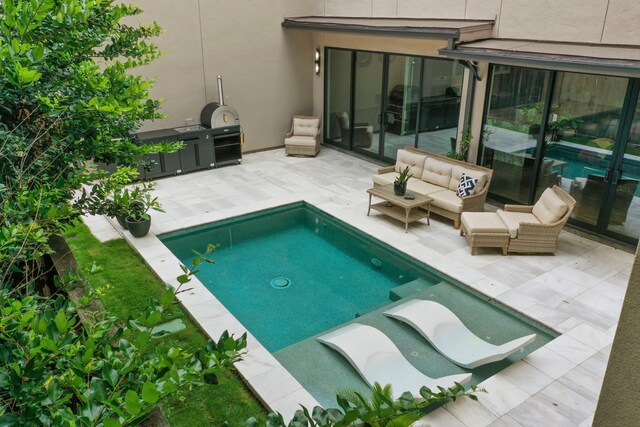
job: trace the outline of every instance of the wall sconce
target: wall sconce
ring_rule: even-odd
[[[315,74],[318,75],[319,75],[320,71],[320,66],[321,60],[320,51],[318,48],[315,50],[314,59]]]

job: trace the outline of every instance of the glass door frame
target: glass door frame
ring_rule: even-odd
[[[378,138],[378,148],[376,153],[354,146],[353,141],[354,131],[350,137],[350,150],[356,153],[379,160],[385,160],[392,161],[392,159],[385,159],[383,156],[384,138],[386,131],[386,121],[384,117],[388,102],[383,94],[387,93],[387,84],[389,60],[389,54],[384,52],[369,51],[363,50],[353,50],[352,55],[352,70],[351,74],[352,78],[350,105],[350,129],[354,129],[355,123],[355,106],[357,101],[356,97],[357,77],[357,57],[358,53],[367,53],[371,55],[382,55],[382,70],[380,92],[381,96],[380,105],[378,105],[379,110],[377,116],[377,124],[379,125]]]
[[[613,211],[618,185],[623,174],[623,162],[630,136],[631,128],[635,113],[635,107],[639,101],[640,87],[640,79],[630,77],[627,88],[620,118],[620,125],[618,128],[609,169],[605,178],[605,182],[609,184],[606,192],[604,196],[600,214],[596,226],[596,231],[603,234],[628,243],[634,244],[638,244],[638,239],[622,234],[616,232],[608,229],[610,217]]]
[[[387,128],[387,119],[386,114],[389,104],[388,96],[384,96],[388,91],[389,64],[391,55],[412,57],[419,59],[420,73],[418,91],[421,95],[425,83],[424,76],[424,69],[427,60],[433,59],[437,60],[455,62],[446,58],[432,57],[406,53],[386,52],[338,47],[324,46],[324,59],[329,57],[329,50],[351,51],[351,61],[348,115],[349,115],[349,128],[353,129],[355,125],[355,116],[356,66],[357,53],[383,54],[382,81],[381,90],[380,111],[378,122],[380,128],[378,132],[378,152],[374,153],[354,146],[354,136],[353,131],[349,136],[349,144],[344,144],[327,138],[329,127],[330,113],[328,109],[330,107],[327,102],[329,98],[328,91],[329,86],[327,82],[331,76],[325,71],[329,68],[325,65],[323,89],[323,142],[370,158],[389,163],[395,163],[395,159],[385,155],[384,147]],[[418,102],[416,116],[415,133],[412,146],[419,147],[422,102]],[[461,109],[458,113],[458,121],[462,111]]]
[[[614,204],[616,195],[617,187],[623,172],[623,161],[630,135],[636,105],[639,101],[640,93],[640,79],[624,76],[620,76],[628,79],[628,82],[621,110],[620,123],[617,130],[605,179],[608,184],[604,192],[598,214],[598,218],[595,225],[571,218],[569,219],[569,223],[602,235],[627,243],[638,245],[638,239],[612,231],[607,228]],[[536,155],[534,166],[534,183],[529,190],[529,197],[528,204],[534,204],[536,200],[536,192],[540,175],[542,163],[547,145],[545,139],[547,133],[548,119],[551,112],[554,89],[559,71],[555,70],[544,70],[549,72],[549,83],[545,92],[541,126],[537,136]],[[487,84],[482,120],[483,130],[486,123],[491,97],[491,84]],[[477,165],[481,160],[485,142],[481,139],[478,149],[476,159]],[[492,199],[502,203],[513,203],[513,201],[494,194],[489,194]],[[492,82],[495,66],[506,65],[491,63],[487,82]],[[533,67],[511,66],[522,68],[533,68]],[[572,73],[579,73],[576,71],[565,71]],[[600,75],[602,74],[580,73],[585,74]]]

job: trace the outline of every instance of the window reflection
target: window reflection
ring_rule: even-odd
[[[455,148],[455,142],[460,111],[460,103],[463,86],[463,74],[464,68],[457,62],[429,58],[425,58],[422,74],[423,83],[420,101],[420,113],[418,143],[418,147],[437,153],[443,154]]]
[[[486,119],[482,137],[483,148],[481,164],[494,170],[491,186],[491,193],[506,199],[527,204],[535,176],[534,170],[537,141],[540,132],[544,107],[544,96],[549,80],[549,72],[540,70],[503,66],[495,66],[492,75]],[[552,184],[557,181],[558,174],[553,164],[545,167],[542,178]]]

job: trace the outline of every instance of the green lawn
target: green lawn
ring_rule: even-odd
[[[153,274],[140,257],[121,239],[103,243],[94,238],[84,224],[79,224],[66,232],[65,236],[87,281],[91,283],[102,303],[110,314],[125,320],[129,313],[137,313],[142,311],[150,298],[158,297],[165,287],[162,282]],[[266,419],[265,411],[240,379],[235,372],[223,371],[219,376],[219,385],[206,384],[181,391],[162,402],[162,408],[173,427],[183,426],[188,427],[205,425],[218,426],[227,420],[230,426],[244,425],[245,420],[252,416],[262,421]],[[179,346],[183,348],[195,348],[205,345],[206,337],[191,320],[181,306],[175,305],[168,314],[170,318],[181,318],[187,325],[186,329],[158,341],[159,347]]]

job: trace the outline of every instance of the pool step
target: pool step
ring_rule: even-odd
[[[390,290],[389,294],[389,298],[393,301],[397,301],[403,298],[411,296],[429,287],[436,286],[433,282],[426,280],[422,278],[419,278],[394,288]]]
[[[355,313],[355,319],[364,315],[385,307],[386,307],[391,303],[388,301],[384,302],[384,303],[372,306],[373,307],[366,308]]]

